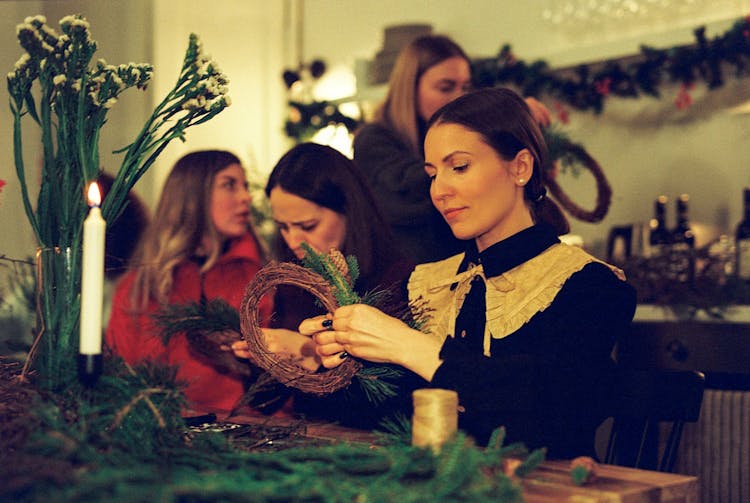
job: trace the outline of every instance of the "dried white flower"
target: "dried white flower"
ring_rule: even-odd
[[[29,54],[25,53],[24,53],[15,64],[14,67],[17,70],[22,70],[26,68],[26,66],[30,60]]]
[[[184,110],[193,110],[201,107],[199,104],[198,100],[194,98],[193,98],[184,102],[181,107]]]
[[[33,25],[37,24],[42,25],[46,24],[47,21],[45,16],[41,15],[34,15],[36,16],[31,16],[27,17],[24,19],[24,23],[29,25]]]

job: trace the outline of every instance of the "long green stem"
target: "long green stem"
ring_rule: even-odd
[[[21,120],[21,114],[19,110],[13,109],[14,121],[13,126],[14,148],[14,162],[23,200],[24,208],[35,235],[38,242],[42,242],[38,222],[33,210],[29,196],[25,174],[25,168],[23,158],[22,143]]]

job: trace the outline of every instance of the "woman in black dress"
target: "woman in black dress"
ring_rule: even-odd
[[[466,251],[443,261],[418,265],[408,280],[409,298],[426,300],[433,315],[421,332],[410,328],[400,321],[364,304],[340,307],[333,314],[332,325],[321,316],[303,321],[299,331],[312,336],[323,365],[330,368],[340,364],[342,351],[364,360],[400,365],[422,377],[425,387],[452,389],[458,392],[461,409],[458,426],[483,444],[495,428],[505,425],[508,441],[523,441],[529,448],[548,447],[549,457],[564,458],[594,454],[594,431],[606,416],[613,368],[611,354],[616,337],[627,329],[635,310],[635,293],[618,270],[577,248],[560,243],[558,236],[567,232],[569,225],[553,201],[547,199],[540,171],[545,164],[546,148],[539,128],[524,100],[510,89],[487,89],[466,94],[438,110],[430,121],[425,141],[425,170],[430,179],[430,198],[457,238],[469,241]]]

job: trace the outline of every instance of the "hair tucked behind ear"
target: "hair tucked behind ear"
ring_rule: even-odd
[[[535,222],[543,221],[553,226],[559,235],[568,233],[570,228],[567,220],[556,203],[547,196],[542,170],[545,165],[548,152],[540,129],[524,100],[512,90],[503,88],[489,88],[467,93],[444,106],[435,113],[428,124],[428,128],[436,124],[457,124],[481,135],[486,143],[494,149],[502,159],[509,161],[514,159],[517,153],[523,149],[528,149],[534,160],[533,174],[524,188],[524,196]]]

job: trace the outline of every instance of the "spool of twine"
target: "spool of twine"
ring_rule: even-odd
[[[412,424],[412,445],[421,447],[428,446],[438,452],[444,443],[457,432],[458,415],[458,396],[455,391],[442,389],[418,389],[413,392],[413,400],[414,410]]]

